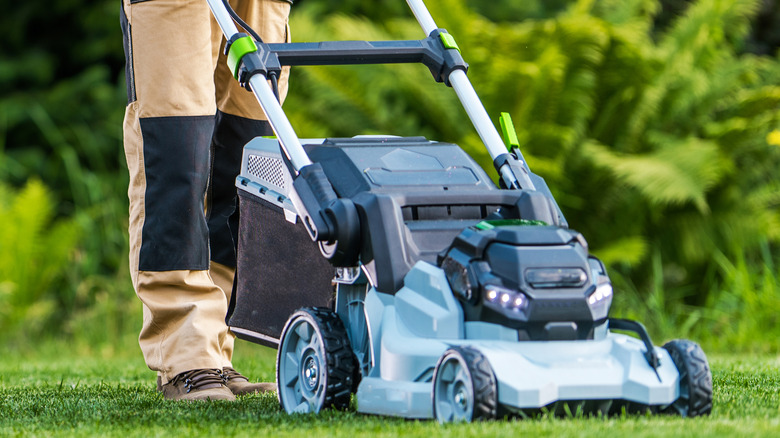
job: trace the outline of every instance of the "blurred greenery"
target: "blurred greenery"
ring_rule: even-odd
[[[511,112],[529,166],[548,181],[571,226],[586,235],[592,251],[606,262],[618,290],[613,314],[639,318],[660,338],[691,336],[712,348],[773,353],[780,351],[780,177],[780,4],[766,0],[524,0],[428,0],[435,21],[455,36],[470,67],[469,75],[490,115]],[[0,302],[0,339],[20,349],[42,335],[97,346],[111,345],[138,331],[141,307],[132,291],[127,266],[127,180],[120,133],[125,102],[124,65],[117,1],[99,0],[87,6],[75,0],[31,1],[10,3],[0,18]],[[346,136],[375,133],[414,135],[458,143],[489,169],[490,161],[451,89],[433,82],[424,66],[384,66],[296,67],[285,109],[301,137]],[[417,39],[424,36],[402,1],[298,0],[293,8],[292,27],[295,41]]]

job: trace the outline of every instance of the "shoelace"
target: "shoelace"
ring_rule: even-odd
[[[182,380],[187,393],[188,393],[192,390],[215,388],[220,387],[225,384],[219,369],[199,369],[182,373],[176,376],[173,380],[174,385]]]
[[[224,382],[226,382],[232,379],[248,381],[248,379],[230,367],[225,367],[222,371],[221,375]]]

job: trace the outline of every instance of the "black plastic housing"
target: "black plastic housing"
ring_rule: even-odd
[[[450,259],[466,267],[471,273],[473,292],[465,294],[455,294],[461,299],[466,320],[496,323],[519,330],[519,340],[566,340],[593,339],[595,328],[606,321],[611,299],[589,304],[588,299],[601,282],[607,281],[606,274],[595,274],[591,266],[592,257],[588,255],[587,244],[581,234],[569,229],[552,226],[528,225],[510,225],[486,229],[468,228],[455,238],[451,247],[439,257],[439,265],[444,266]],[[529,283],[527,272],[564,270],[583,273],[583,281],[541,286]],[[526,305],[519,311],[486,300],[485,289],[493,285],[522,295]]]

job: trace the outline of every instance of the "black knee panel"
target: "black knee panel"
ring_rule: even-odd
[[[146,181],[145,196],[145,214],[139,260],[139,271],[194,270],[207,270],[209,265],[208,231],[204,210],[204,199],[209,173],[209,147],[214,125],[214,116],[181,116],[171,117],[140,118],[143,143],[144,167]]]

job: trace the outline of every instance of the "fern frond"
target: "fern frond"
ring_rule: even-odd
[[[601,167],[611,172],[621,181],[642,193],[652,204],[663,207],[693,203],[702,214],[710,211],[706,199],[708,189],[715,185],[729,169],[729,163],[720,153],[716,144],[692,137],[680,141],[676,139],[663,139],[662,135],[656,134],[657,139],[674,141],[651,154],[626,156],[615,154],[603,147],[592,143],[585,146],[587,154]]]
[[[39,180],[30,180],[24,188],[17,193],[0,184],[0,310],[0,330],[7,331],[15,328],[22,322],[33,325],[45,323],[54,307],[48,303],[51,297],[45,298],[57,278],[65,274],[81,231],[73,220],[55,220],[53,200],[46,187]]]
[[[639,236],[625,238],[612,242],[596,251],[595,255],[601,259],[606,264],[610,266],[622,265],[627,266],[633,266],[637,265],[643,261],[648,252],[648,243],[643,237]]]

